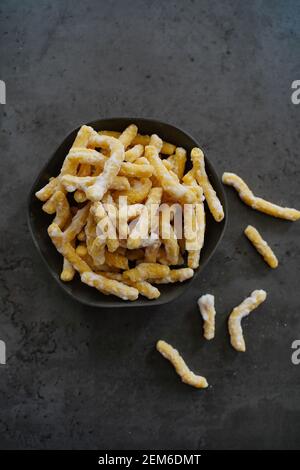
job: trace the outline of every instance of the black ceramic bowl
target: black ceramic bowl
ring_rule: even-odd
[[[199,280],[199,274],[213,254],[224,233],[227,217],[227,204],[222,185],[211,162],[206,157],[206,167],[209,178],[224,208],[225,217],[222,222],[216,223],[206,208],[207,223],[204,246],[201,253],[200,265],[193,278],[183,283],[170,284],[158,286],[162,296],[155,300],[149,300],[141,296],[135,301],[124,301],[113,296],[107,296],[81,282],[78,275],[70,282],[63,282],[59,279],[62,266],[62,257],[56,250],[48,236],[47,229],[54,217],[42,212],[42,204],[35,196],[35,192],[44,186],[50,177],[58,174],[64,159],[76,136],[78,128],[69,134],[51,157],[36,179],[30,192],[28,203],[28,218],[30,230],[35,244],[52,275],[63,289],[75,299],[85,304],[100,307],[131,307],[138,306],[142,307],[167,303],[184,294],[191,285]],[[129,124],[134,123],[138,126],[139,132],[143,134],[149,134],[156,133],[164,140],[186,149],[188,157],[191,149],[196,146],[202,146],[196,140],[183,131],[171,125],[156,120],[135,118],[112,118],[108,119],[101,119],[88,123],[96,130],[110,130],[123,131]],[[188,159],[187,168],[191,166]]]

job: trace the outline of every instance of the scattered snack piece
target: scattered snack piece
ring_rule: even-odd
[[[229,317],[228,321],[228,325],[231,343],[234,349],[241,352],[245,352],[246,348],[241,325],[241,319],[248,315],[251,311],[258,307],[261,303],[265,301],[267,295],[264,290],[256,290],[251,293],[250,297],[246,298],[241,304],[233,309]]]
[[[206,173],[205,166],[204,157],[203,153],[200,148],[194,147],[191,152],[191,157],[193,164],[193,168],[195,177],[201,187],[202,187],[204,195],[210,211],[216,221],[219,222],[223,220],[224,216],[224,211],[221,203],[216,194],[216,193],[211,184]]]
[[[268,265],[272,268],[278,268],[278,260],[274,253],[270,247],[267,243],[261,236],[257,229],[249,224],[244,231],[244,233],[251,242],[258,252],[263,258]]]
[[[216,314],[214,302],[214,296],[210,294],[205,294],[200,297],[197,302],[204,322],[203,326],[204,332],[204,337],[209,340],[213,339],[215,335],[215,316]]]
[[[182,382],[197,388],[207,388],[208,384],[206,378],[195,374],[190,370],[183,359],[180,355],[179,352],[166,342],[162,340],[159,340],[156,345],[157,350],[161,353],[163,357],[170,361],[178,375],[181,377]]]
[[[230,186],[233,186],[238,193],[242,201],[253,209],[257,210],[264,213],[274,217],[280,218],[291,221],[297,221],[300,217],[300,211],[292,208],[287,208],[279,206],[254,195],[250,189],[244,181],[237,175],[233,173],[225,172],[222,177],[223,183]]]

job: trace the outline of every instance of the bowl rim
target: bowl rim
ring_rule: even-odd
[[[114,309],[112,308],[154,307],[175,301],[180,296],[181,292],[170,299],[166,299],[158,298],[153,300],[145,299],[149,302],[141,303],[134,301],[125,301],[121,299],[116,299],[115,303],[106,303],[102,298],[97,301],[83,299],[81,296],[77,296],[67,288],[66,283],[62,282],[59,277],[50,266],[45,257],[37,240],[31,221],[30,205],[33,197],[35,197],[34,189],[41,176],[61,146],[69,136],[79,130],[83,124],[68,132],[39,171],[32,184],[26,201],[27,211],[27,223],[33,243],[41,257],[48,270],[57,283],[70,297],[83,305],[87,305],[91,307]],[[216,251],[226,232],[228,219],[228,204],[227,197],[220,179],[216,171],[214,166],[204,153],[205,162],[207,162],[218,180],[220,184],[221,195],[223,199],[224,218],[221,222],[223,227],[217,241],[204,263],[194,270],[194,276],[184,283],[186,287],[184,293],[185,295],[195,280],[209,262]],[[114,121],[127,120],[133,123],[136,121],[172,127],[174,130],[184,134],[198,146],[198,141],[189,133],[177,126],[157,119],[121,116],[119,117],[108,117],[95,119],[85,124],[92,127],[101,121]]]

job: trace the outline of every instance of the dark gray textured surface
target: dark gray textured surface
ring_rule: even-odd
[[[235,171],[245,178],[258,194],[287,205],[299,205],[299,107],[291,105],[291,81],[299,78],[300,4],[296,1],[164,1],[73,1],[1,1],[0,77],[7,83],[7,104],[0,107],[1,125],[1,278],[2,301],[0,323],[0,339],[7,341],[8,364],[0,367],[0,448],[185,448],[300,448],[300,368],[291,364],[291,342],[300,337],[299,302],[299,225],[269,218],[248,209],[229,188],[230,219],[225,239],[199,281],[188,294],[172,304],[142,311],[138,309],[97,310],[85,307],[69,299],[51,278],[34,248],[26,224],[26,198],[33,178],[66,134],[81,123],[100,117],[126,115],[158,118],[182,127],[198,138],[219,172]],[[255,288],[265,288],[269,294],[267,302],[244,323],[248,349],[246,354],[238,354],[229,346],[226,325],[228,311]],[[158,338],[167,339],[178,348],[192,368],[206,376],[211,386],[205,391],[198,391],[181,384],[172,369],[153,348]],[[279,269],[271,272],[241,234],[248,222],[260,228],[275,249],[281,262]],[[216,340],[207,343],[201,336],[201,323],[196,305],[197,296],[208,291],[215,294],[218,314]]]

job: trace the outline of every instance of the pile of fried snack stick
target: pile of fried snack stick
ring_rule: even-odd
[[[44,203],[42,208],[46,213],[56,215],[48,228],[48,233],[54,245],[63,258],[61,281],[71,281],[77,270],[83,283],[95,288],[105,295],[112,294],[124,300],[134,301],[141,295],[154,300],[161,295],[156,285],[181,282],[191,278],[198,267],[205,234],[205,202],[215,221],[220,222],[224,217],[223,207],[207,176],[203,152],[198,147],[191,150],[192,168],[186,172],[186,150],[164,141],[156,133],[150,136],[138,134],[137,125],[131,124],[122,132],[105,130],[97,132],[90,126],[82,125],[63,163],[59,175],[51,178],[47,184],[35,194]],[[222,179],[223,183],[234,187],[243,201],[252,208],[272,216],[294,221],[300,218],[300,211],[281,207],[255,196],[243,180],[234,173],[224,173]],[[228,325],[232,346],[238,351],[246,351],[241,320],[266,299],[266,291],[256,290],[230,313]],[[172,363],[183,382],[198,388],[207,388],[206,378],[192,373],[176,349],[161,339],[157,344],[157,350]],[[209,340],[215,337],[215,315],[214,296],[207,294],[199,298],[198,303],[204,323],[204,337]],[[276,268],[278,264],[275,254],[255,227],[249,226],[245,230],[245,234],[270,267]],[[190,207],[182,221],[182,237],[178,238],[173,217],[163,217],[164,210],[173,204]],[[122,195],[127,200],[126,212],[121,207]],[[154,228],[152,222],[153,206],[156,213]]]

